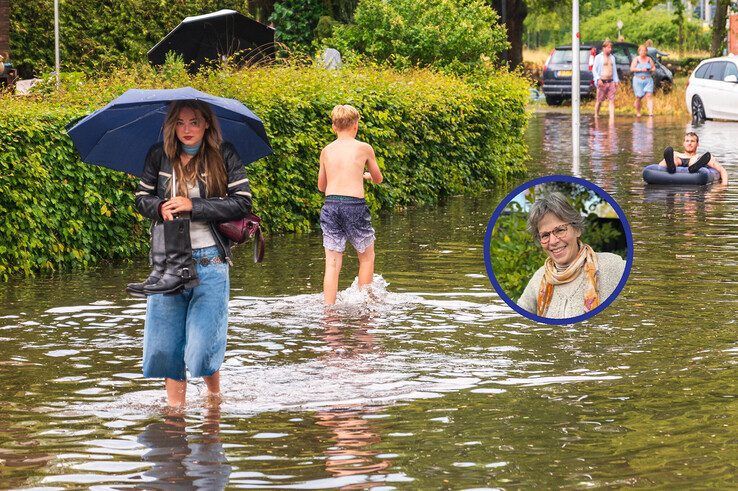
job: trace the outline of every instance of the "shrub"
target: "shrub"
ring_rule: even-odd
[[[312,40],[314,36],[314,32],[323,13],[323,5],[321,0],[284,0],[275,4],[273,13],[270,17],[270,21],[274,23],[276,30],[276,37],[278,41],[290,45],[308,45]]]
[[[21,273],[28,275],[38,271],[50,271],[90,265],[101,258],[116,259],[141,254],[145,251],[144,233],[147,225],[134,209],[131,195],[135,188],[133,179],[121,173],[80,163],[74,156],[72,145],[64,130],[64,124],[80,113],[59,106],[49,107],[38,104],[15,104],[10,105],[0,122],[0,213],[3,217],[3,224],[0,228],[0,278],[7,279],[10,274]]]
[[[63,70],[84,71],[92,73],[103,67],[149,63],[145,54],[163,37],[187,16],[199,15],[226,8],[248,13],[248,2],[244,0],[196,0],[163,2],[158,0],[65,0],[60,7],[60,22],[61,60]],[[26,77],[54,66],[54,46],[53,9],[47,0],[11,1],[10,23],[11,27],[10,46],[14,63]]]
[[[498,14],[482,0],[362,0],[355,11],[353,24],[335,26],[333,37],[325,45],[336,48],[343,53],[351,52],[381,63],[387,63],[398,68],[406,68],[415,66],[445,68],[457,71],[466,67],[484,65],[486,60],[494,61],[500,52],[508,46],[505,29],[499,25]]]
[[[3,97],[4,118],[0,118],[0,211],[5,218],[0,238],[0,276],[88,265],[100,259],[114,259],[141,254],[147,246],[146,222],[133,211],[133,179],[122,174],[80,163],[63,128],[68,121],[100,107],[129,88],[166,88],[188,85],[214,94],[241,100],[263,119],[275,153],[247,167],[255,197],[255,210],[264,218],[267,229],[276,232],[306,232],[315,224],[323,198],[316,185],[320,149],[332,140],[329,115],[335,103],[352,103],[363,113],[359,137],[373,144],[386,181],[381,185],[368,187],[367,200],[373,210],[433,204],[448,196],[481,191],[524,169],[527,84],[519,77],[503,73],[473,85],[457,77],[418,69],[406,73],[363,68],[336,70],[285,67],[255,68],[238,72],[209,72],[190,77],[181,65],[171,64],[156,72],[147,66],[113,73],[107,78],[71,83],[60,92],[38,95],[32,100]]]
[[[622,34],[626,41],[640,44],[651,38],[656,47],[673,49],[679,46],[678,29],[673,14],[661,8],[633,12],[631,4],[615,9],[608,10],[583,22],[581,26],[581,33],[584,40],[601,40],[607,38],[616,41],[618,32],[617,25],[618,20],[623,20]],[[684,41],[684,48],[692,50],[708,50],[710,46],[710,31],[694,21],[687,20],[685,24]]]

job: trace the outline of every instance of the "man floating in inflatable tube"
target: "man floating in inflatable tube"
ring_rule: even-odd
[[[667,147],[664,151],[664,158],[658,165],[666,168],[670,174],[675,174],[677,166],[688,167],[689,173],[697,173],[701,167],[710,167],[718,172],[723,183],[727,184],[728,180],[727,172],[708,151],[699,158],[697,151],[699,143],[699,138],[697,134],[693,132],[687,132],[683,140],[684,152],[674,152],[673,147]]]

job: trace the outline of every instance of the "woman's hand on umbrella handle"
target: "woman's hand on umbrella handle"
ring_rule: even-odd
[[[163,204],[161,209],[162,217],[166,220],[172,218],[167,218],[167,215],[171,216],[178,213],[184,212],[188,212],[192,210],[192,201],[188,198],[182,196],[178,196],[169,200]]]

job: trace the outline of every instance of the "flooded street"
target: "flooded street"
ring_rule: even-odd
[[[203,403],[204,385],[198,379],[189,383],[188,407],[182,414],[165,410],[163,382],[141,378],[141,357],[145,303],[124,294],[125,283],[147,275],[145,260],[50,278],[17,279],[0,287],[0,487],[59,489],[216,489],[225,487],[259,489],[403,489],[653,487],[738,487],[738,334],[738,123],[710,122],[696,129],[702,151],[710,151],[731,175],[731,184],[697,188],[648,188],[640,178],[644,165],[658,161],[665,146],[679,147],[688,124],[676,119],[620,118],[613,124],[583,116],[581,174],[616,198],[631,223],[635,249],[633,270],[622,294],[600,316],[568,327],[537,324],[518,316],[495,293],[486,275],[481,245],[489,217],[502,197],[526,180],[548,174],[571,174],[570,119],[566,113],[544,111],[533,116],[526,136],[532,157],[529,174],[479,198],[454,198],[436,209],[414,209],[373,218],[377,234],[377,302],[370,302],[350,284],[357,272],[355,253],[344,260],[338,308],[326,314],[321,304],[323,253],[320,234],[269,238],[264,263],[253,265],[248,248],[237,249],[232,274],[228,349],[222,370],[224,401],[218,410]]]

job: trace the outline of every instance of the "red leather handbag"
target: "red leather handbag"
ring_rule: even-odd
[[[262,262],[264,254],[264,240],[260,226],[261,218],[251,212],[250,214],[243,218],[221,223],[217,225],[218,231],[226,237],[237,244],[242,244],[251,239],[254,239],[254,262]]]

